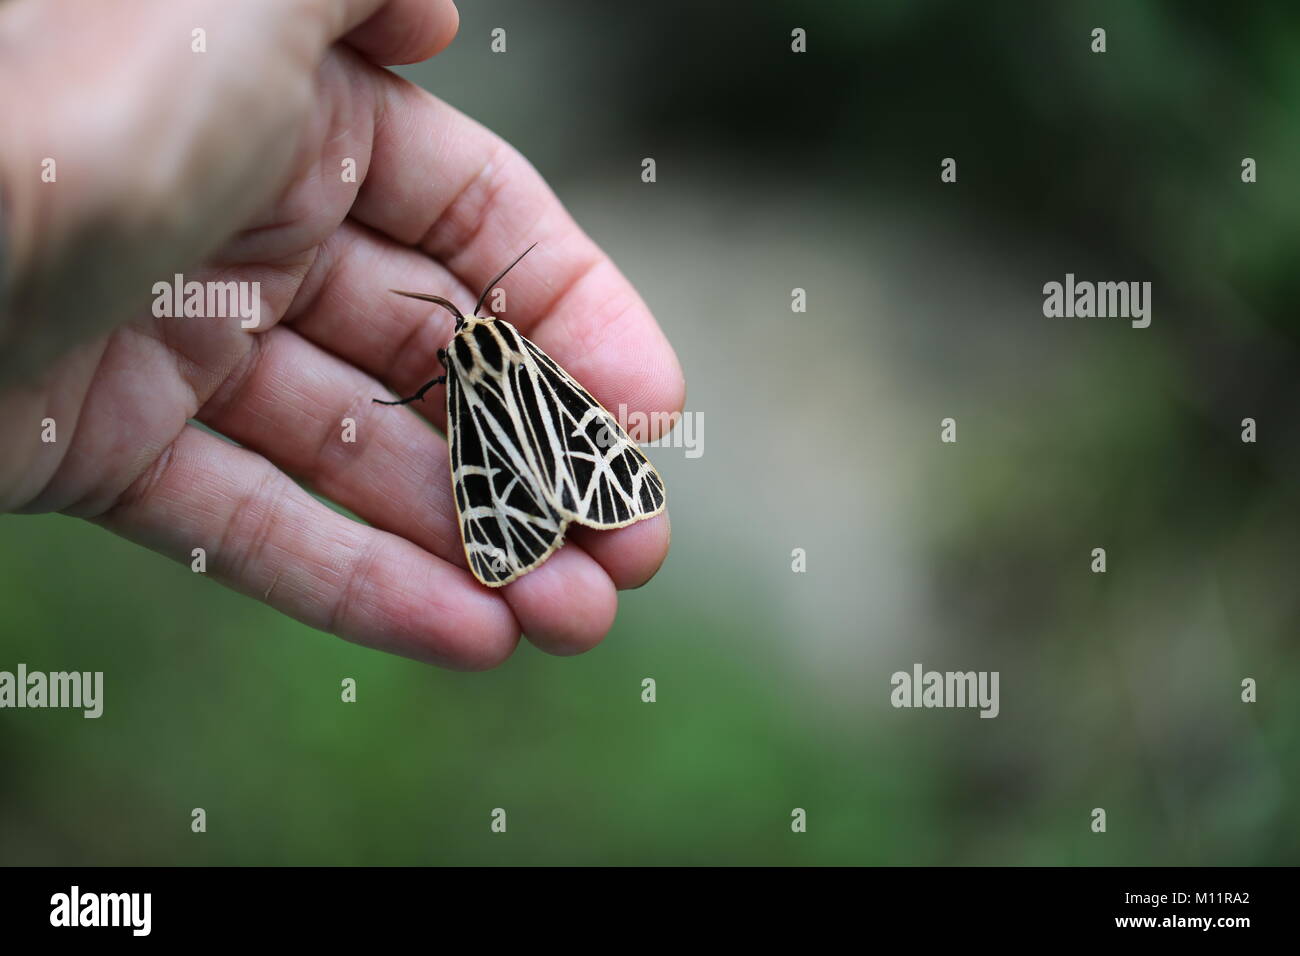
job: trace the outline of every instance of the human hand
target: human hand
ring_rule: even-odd
[[[613,623],[617,588],[637,587],[656,572],[669,546],[667,515],[607,533],[571,527],[569,543],[541,567],[496,592],[479,585],[466,569],[450,485],[446,442],[412,412],[370,403],[389,389],[407,395],[437,371],[436,351],[451,337],[450,316],[388,289],[417,289],[472,303],[481,285],[533,241],[540,244],[508,277],[509,318],[610,407],[655,413],[681,409],[685,384],[672,350],[634,289],[574,223],[530,165],[501,139],[380,66],[430,57],[451,42],[458,20],[450,0],[336,0],[77,3],[72,0],[17,0],[0,7],[0,112],[6,123],[0,170],[3,289],[0,317],[0,510],[77,515],[186,563],[201,546],[214,577],[310,625],[370,646],[457,668],[487,668],[507,658],[522,632],[547,652],[576,653],[596,645]],[[181,271],[186,281],[260,282],[261,324],[244,330],[238,318],[157,318],[148,313],[153,287]],[[418,410],[440,428],[446,415],[440,388]],[[370,523],[355,523],[312,498],[293,477]],[[356,443],[341,441],[343,419],[356,422]],[[189,423],[191,417],[239,443],[239,447]],[[56,441],[41,441],[45,419],[55,420]],[[206,53],[192,51],[196,28],[205,30]],[[55,160],[56,180],[41,181],[46,158]],[[340,174],[348,158],[356,160],[356,182]]]

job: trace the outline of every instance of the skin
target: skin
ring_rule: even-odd
[[[436,293],[470,307],[483,284],[533,241],[539,245],[507,278],[508,319],[575,375],[607,407],[653,412],[681,410],[685,384],[675,355],[645,305],[612,263],[574,223],[532,167],[500,138],[382,67],[431,57],[452,41],[459,19],[449,0],[135,0],[90,4],[73,0],[15,0],[0,7],[0,114],[7,121],[0,176],[5,241],[0,321],[0,510],[76,515],[188,564],[193,547],[206,548],[210,576],[312,626],[379,649],[459,669],[491,668],[509,657],[522,633],[548,653],[575,654],[597,645],[614,621],[618,589],[640,586],[656,572],[670,545],[667,514],[614,532],[573,529],[568,543],[538,570],[499,590],[487,590],[466,571],[449,482],[446,442],[419,417],[445,425],[444,388],[403,409],[374,405],[371,398],[410,394],[439,370],[435,354],[451,337],[452,319],[438,307],[387,293],[394,288]],[[154,318],[152,285],[179,272],[189,280],[261,282],[262,314],[258,329],[240,329],[238,318]],[[361,516],[369,527],[339,515],[313,499],[294,479]],[[341,182],[342,158],[355,157],[358,183]],[[191,52],[191,30],[207,30],[207,53]],[[57,160],[57,182],[40,181],[45,156]],[[56,420],[57,442],[41,443],[41,421]],[[341,421],[356,420],[357,443],[341,442]],[[190,417],[239,443],[240,448],[186,422]]]

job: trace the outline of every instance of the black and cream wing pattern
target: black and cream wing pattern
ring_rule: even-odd
[[[662,512],[665,504],[664,483],[648,459],[610,413],[552,359],[504,320],[473,318],[456,334],[448,351],[447,374],[448,431],[452,478],[466,556],[474,576],[489,586],[502,586],[540,564],[559,547],[570,521],[598,529],[619,528]]]

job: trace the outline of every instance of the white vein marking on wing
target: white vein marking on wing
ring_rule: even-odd
[[[527,453],[516,444],[496,416],[489,414],[477,390],[480,386],[491,392],[514,417],[517,413],[512,397],[508,401],[498,378],[490,374],[480,378],[477,386],[457,378],[457,387],[463,391],[471,422],[464,422],[457,416],[455,428],[473,428],[486,461],[494,454],[510,467],[511,481],[502,491],[497,489],[492,478],[503,469],[465,464],[461,455],[464,446],[463,437],[456,440],[458,456],[452,478],[459,483],[473,474],[486,477],[491,504],[467,507],[459,514],[465,525],[495,522],[501,540],[505,542],[505,555],[511,568],[518,571],[535,564],[549,550],[563,530],[563,526],[529,463]],[[487,542],[478,541],[473,533],[462,535],[467,552],[484,553],[495,556],[503,550],[484,532]],[[539,513],[526,512],[508,503],[509,496],[517,485],[523,488]],[[532,545],[526,558],[519,554],[516,539],[522,544]]]
[[[572,511],[588,517],[603,479],[621,499],[631,516],[645,513],[640,501],[641,491],[647,474],[652,473],[652,466],[609,412],[591,399],[586,391],[566,372],[528,339],[519,335],[526,347],[523,365],[527,368],[529,384],[537,391],[538,404],[545,425],[547,442],[554,462],[554,474],[547,474],[556,505],[563,500],[562,489],[567,484],[577,505]],[[590,402],[580,419],[575,419],[542,371],[542,363],[581,398]],[[609,464],[629,449],[639,466],[634,473],[630,467],[631,491],[625,491]],[[593,420],[600,421],[614,440],[607,452],[599,453],[584,429]],[[593,471],[586,488],[579,491],[575,471],[563,463],[568,459],[581,459],[593,463]],[[569,450],[559,437],[561,432],[553,418],[558,415],[573,423],[573,427],[562,429],[565,433],[586,443],[591,452]]]

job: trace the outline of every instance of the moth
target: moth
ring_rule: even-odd
[[[580,383],[504,319],[479,314],[490,291],[537,244],[533,244],[486,285],[469,317],[442,296],[393,290],[397,294],[440,305],[456,319],[451,342],[436,354],[445,371],[408,397],[393,401],[374,399],[377,404],[402,405],[421,400],[431,388],[445,383],[451,476],[465,556],[472,574],[487,587],[501,587],[537,567],[559,548],[570,522],[598,529],[617,529],[661,513],[666,505],[665,486],[657,471],[614,417]]]

